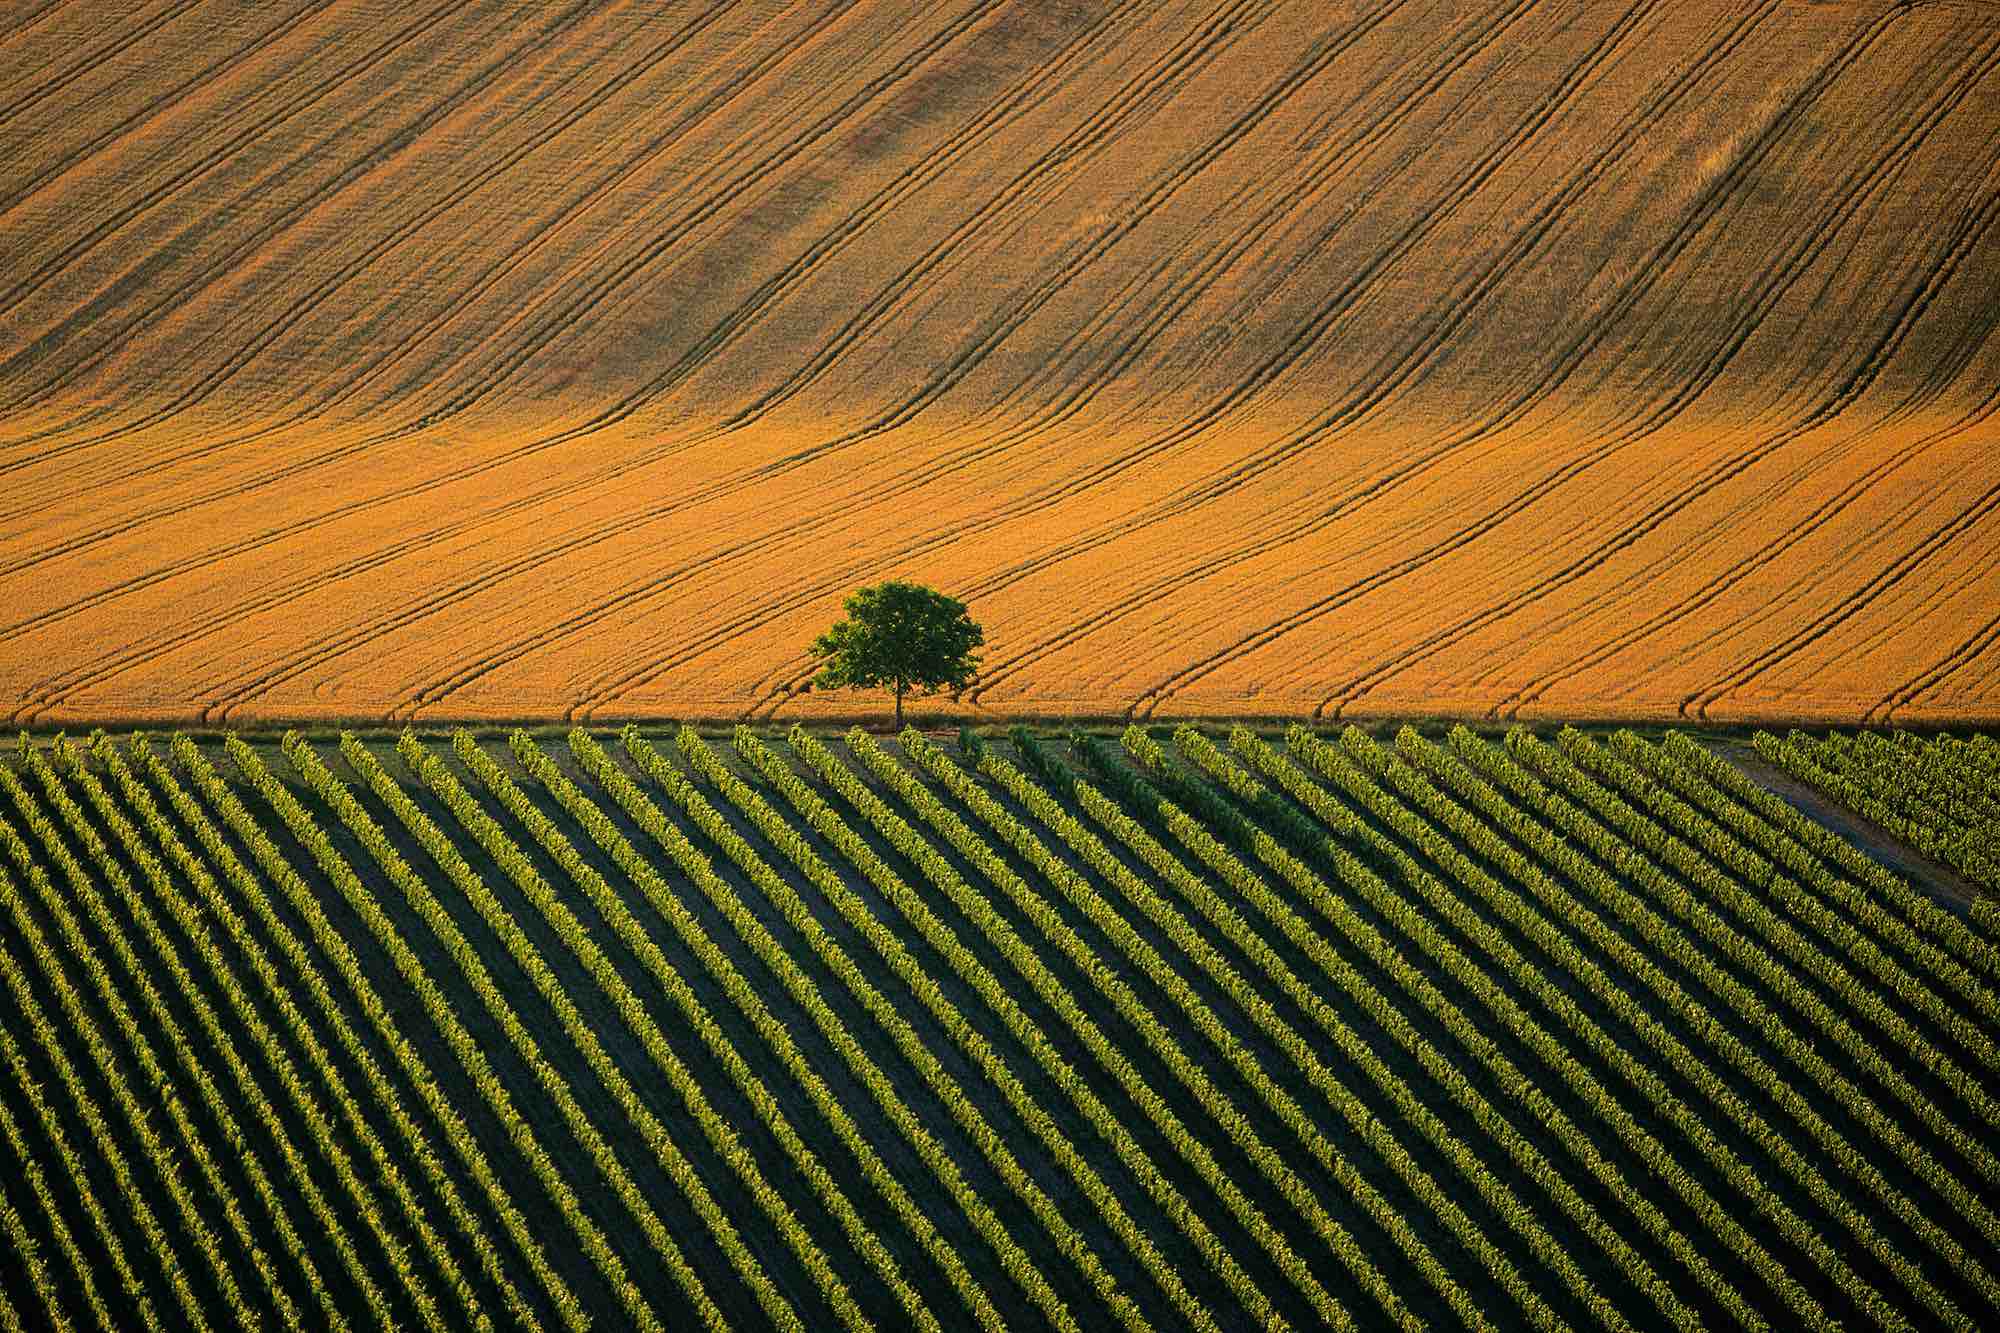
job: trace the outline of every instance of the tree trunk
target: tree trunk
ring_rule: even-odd
[[[906,687],[902,682],[898,682],[895,689],[895,730],[899,735],[903,727],[903,698]]]

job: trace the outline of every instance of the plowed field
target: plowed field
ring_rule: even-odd
[[[793,694],[810,672],[802,649],[857,583],[915,577],[968,601],[987,631],[987,672],[958,712],[1950,719],[2000,717],[2000,297],[2000,4],[1765,0],[1474,0],[700,4],[446,0],[31,0],[0,23],[0,701],[18,722],[828,714],[865,701]]]

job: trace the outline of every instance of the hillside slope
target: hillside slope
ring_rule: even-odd
[[[18,720],[800,713],[855,705],[797,697],[805,644],[857,582],[915,576],[971,601],[989,636],[978,709],[999,713],[1572,715],[1940,719],[2000,716],[2000,338],[2000,4],[1769,0],[1472,0],[703,4],[465,0],[40,0],[14,8],[0,53],[0,696]]]

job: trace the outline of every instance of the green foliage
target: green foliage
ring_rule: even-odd
[[[193,743],[27,747],[0,775],[0,1247],[11,1265],[0,1329],[406,1327],[644,1327],[733,1325],[707,1293],[727,1281],[761,1326],[940,1330],[954,1296],[968,1327],[1344,1328],[1974,1328],[2000,1301],[1998,951],[1981,917],[1929,898],[1689,736],[1441,737],[1290,733],[1284,746],[1184,727],[1055,744],[962,733],[958,752],[906,730],[897,748],[850,730],[845,752],[795,727],[784,752],[739,728],[732,756],[682,728],[675,758],[626,728],[621,756],[577,730],[560,758],[517,732],[508,757],[458,732],[449,755],[406,732],[390,759],[343,735],[338,759],[287,735],[283,781],[240,739],[223,744],[244,780],[224,780]],[[1969,877],[1994,858],[2000,748],[1982,738],[1760,737],[1765,756],[1957,859]],[[542,1245],[596,1271],[572,1294]]]
[[[972,621],[963,603],[921,585],[898,580],[860,588],[844,601],[845,616],[817,638],[808,651],[825,664],[812,682],[819,688],[890,688],[896,696],[896,725],[902,727],[902,699],[912,688],[923,694],[946,688],[961,690],[972,684],[979,663],[973,651],[984,643],[981,628]]]

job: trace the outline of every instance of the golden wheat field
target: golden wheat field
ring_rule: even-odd
[[[0,23],[0,699],[17,723],[832,714],[865,701],[794,693],[812,671],[803,649],[857,583],[915,577],[969,602],[988,639],[980,684],[946,709],[968,715],[1464,715],[1949,720],[2000,716],[2000,5],[1969,0],[1356,0],[952,0],[734,4],[533,0],[21,0]]]

